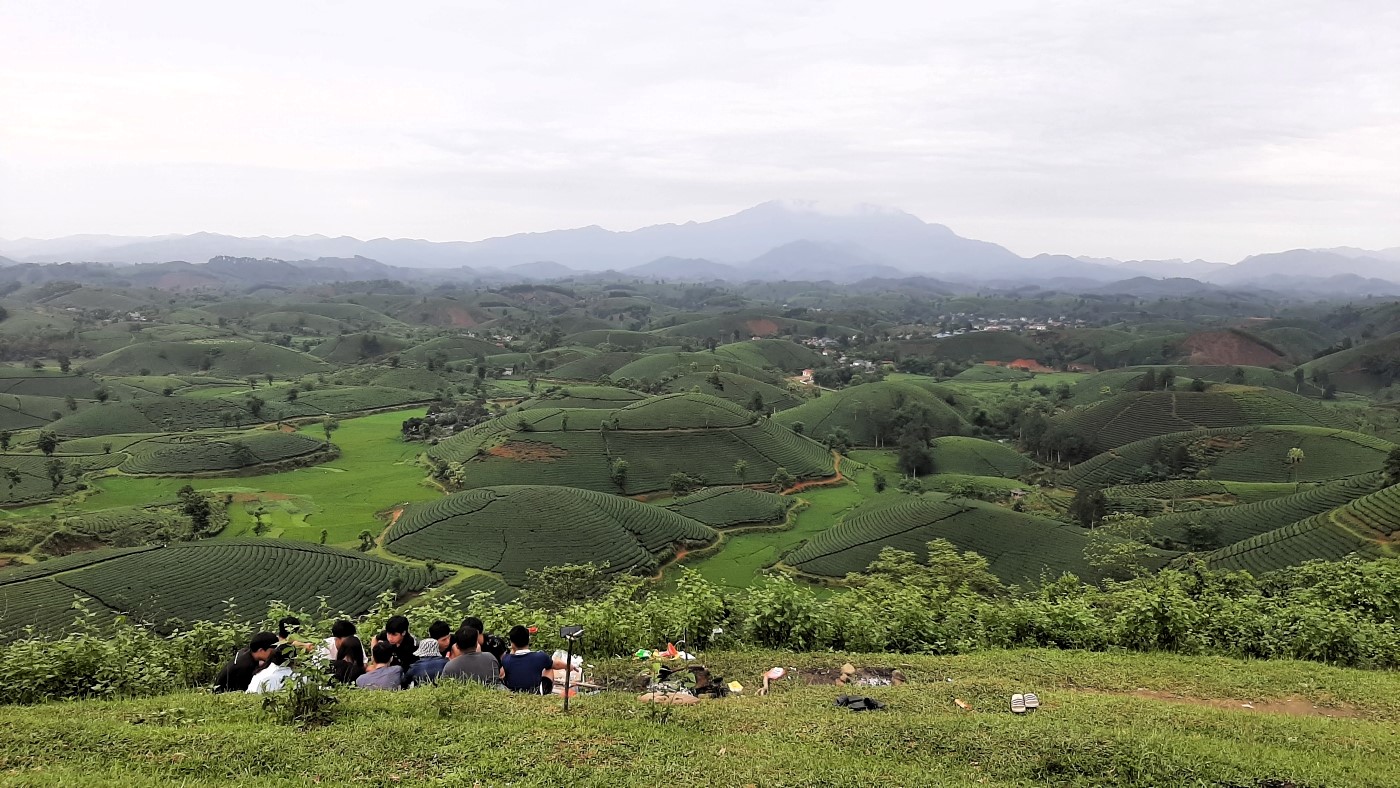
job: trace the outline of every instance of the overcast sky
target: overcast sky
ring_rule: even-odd
[[[215,232],[243,235],[312,234],[463,239],[594,224],[614,229],[715,218],[773,198],[890,204],[1025,255],[1049,252],[1128,258],[1179,257],[1234,261],[1247,254],[1305,246],[1400,246],[1400,5],[1392,0],[1170,1],[1076,0],[663,2],[258,2],[228,3],[0,0],[0,237]]]

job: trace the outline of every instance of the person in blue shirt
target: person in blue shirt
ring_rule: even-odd
[[[518,625],[511,629],[508,636],[511,646],[509,653],[504,654],[501,660],[501,675],[503,684],[512,691],[529,693],[548,694],[552,691],[552,680],[548,675],[555,667],[553,658],[548,654],[530,650],[530,633],[526,627]]]
[[[448,655],[452,640],[450,627],[445,621],[437,620],[432,623],[428,631],[428,637],[419,641],[415,654],[417,661],[406,671],[405,680],[409,686],[420,686],[435,682],[448,662]]]

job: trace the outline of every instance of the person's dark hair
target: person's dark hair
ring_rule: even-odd
[[[278,638],[276,634],[269,632],[259,632],[251,637],[248,646],[250,652],[258,651],[274,647],[278,642]]]
[[[353,663],[363,670],[364,664],[364,648],[359,638],[353,634],[345,637],[337,652],[337,661]]]
[[[385,626],[385,632],[392,634],[407,634],[409,631],[410,623],[407,617],[402,615],[393,615],[387,622]]]
[[[509,632],[509,639],[512,645],[522,648],[530,645],[530,634],[528,629],[524,626],[520,625],[515,625]]]
[[[485,633],[485,628],[481,619],[473,616],[469,616],[463,619],[462,626],[465,627],[472,627],[479,633]]]
[[[396,652],[395,647],[384,639],[374,644],[372,656],[374,662],[381,664],[391,664],[395,661]]]
[[[480,632],[476,628],[469,626],[463,626],[458,630],[454,636],[454,644],[465,653],[475,652],[478,649]]]
[[[429,626],[428,634],[430,639],[437,640],[449,635],[451,631],[447,622],[440,620],[436,620]]]
[[[334,621],[331,630],[332,637],[343,638],[355,636],[357,633],[357,627],[352,621],[345,619]]]
[[[301,624],[300,619],[294,616],[288,616],[281,618],[278,622],[278,634],[279,638],[285,640],[295,631],[300,628]]]

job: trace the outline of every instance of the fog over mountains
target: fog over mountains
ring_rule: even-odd
[[[609,271],[647,278],[679,280],[828,280],[836,282],[924,277],[956,282],[1011,283],[1050,282],[1083,287],[1138,278],[1164,280],[1150,289],[1186,293],[1198,288],[1255,286],[1343,293],[1400,293],[1400,247],[1373,251],[1351,248],[1296,250],[1255,255],[1233,265],[1199,260],[1118,260],[1045,254],[1026,259],[995,243],[961,237],[948,228],[900,210],[867,205],[835,210],[809,203],[771,201],[713,221],[657,225],[630,231],[612,231],[596,226],[466,241],[439,242],[405,239],[306,236],[245,238],[208,233],[146,237],[82,235],[46,240],[0,240],[0,264],[80,262],[120,264],[203,263],[213,258],[235,259],[304,261],[300,267],[338,269],[356,277],[393,276],[398,268],[430,276],[483,274],[489,278],[558,279]]]

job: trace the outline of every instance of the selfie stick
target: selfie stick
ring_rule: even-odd
[[[563,710],[567,713],[569,708],[573,650],[576,640],[582,636],[583,631],[583,627],[577,627],[575,631],[570,634],[565,636],[567,644],[567,652],[563,694],[564,698]],[[567,630],[572,628],[564,628]]]

